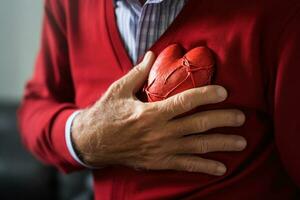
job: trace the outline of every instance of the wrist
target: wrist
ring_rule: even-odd
[[[81,165],[88,168],[94,168],[84,163],[82,159],[78,156],[80,155],[78,151],[75,149],[75,145],[72,140],[72,128],[73,122],[76,116],[80,114],[82,111],[83,110],[80,110],[73,112],[68,118],[66,122],[65,129],[65,139],[68,150],[74,160]]]
[[[71,139],[73,147],[75,152],[78,157],[85,165],[90,166],[89,168],[100,168],[105,167],[103,163],[100,164],[99,155],[101,152],[94,153],[96,152],[95,148],[97,147],[97,141],[95,138],[96,134],[95,131],[90,127],[94,125],[89,124],[92,120],[89,114],[89,110],[84,110],[81,112],[74,118],[73,123],[71,129]]]
[[[85,163],[85,164],[89,164],[86,161],[84,154],[85,154],[84,147],[85,146],[84,144],[86,139],[85,132],[84,123],[82,115],[84,114],[84,111],[82,111],[78,114],[77,114],[73,120],[71,127],[71,133],[70,138],[71,136],[71,142],[74,150],[79,159]]]

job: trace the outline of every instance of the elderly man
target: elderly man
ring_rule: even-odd
[[[300,139],[299,115],[300,111],[299,77],[300,29],[300,3],[295,0],[282,2],[278,0],[250,1],[150,0],[146,1],[128,0],[46,0],[41,47],[32,79],[27,84],[23,101],[19,113],[20,126],[25,144],[40,159],[55,166],[66,173],[85,168],[93,170],[95,195],[97,199],[261,199],[299,199],[300,171],[300,155],[297,151]],[[215,54],[216,70],[213,85],[188,90],[161,101],[149,103],[142,102],[135,95],[143,86],[156,56],[168,46],[175,43],[182,45],[187,51],[197,46],[206,46]],[[179,118],[175,117],[200,106],[202,111]],[[144,60],[135,65],[141,56]]]

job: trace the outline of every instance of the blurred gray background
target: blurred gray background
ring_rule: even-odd
[[[45,200],[50,199],[59,199],[63,200],[72,199],[88,199],[92,198],[89,183],[92,181],[87,181],[87,172],[82,172],[69,175],[63,175],[59,173],[53,168],[42,164],[26,151],[21,143],[17,127],[16,118],[16,111],[22,95],[25,82],[30,78],[39,46],[41,25],[43,10],[43,0],[0,0],[0,100],[0,200],[13,199],[41,199]]]
[[[0,33],[0,101],[11,101],[18,102],[22,93],[24,83],[30,76],[32,72],[35,57],[38,50],[43,8],[43,0],[0,0],[0,25],[1,23]]]

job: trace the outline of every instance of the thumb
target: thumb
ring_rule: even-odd
[[[155,56],[153,52],[152,51],[148,51],[145,55],[142,61],[137,65],[123,77],[125,86],[129,90],[133,92],[134,95],[141,87],[142,87],[145,82],[147,78],[151,68],[155,60]]]

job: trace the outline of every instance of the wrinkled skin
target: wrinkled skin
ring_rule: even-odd
[[[173,170],[181,170],[193,172],[200,172],[213,175],[223,175],[226,171],[226,167],[221,163],[217,161],[204,159],[198,156],[207,152],[226,151],[242,151],[246,146],[246,142],[244,138],[236,135],[204,134],[209,129],[228,126],[233,127],[241,126],[245,120],[245,116],[241,111],[235,110],[215,110],[196,113],[192,115],[177,119],[175,117],[199,106],[208,104],[217,103],[225,100],[227,96],[226,90],[220,86],[207,86],[188,90],[161,101],[150,103],[145,103],[138,100],[135,95],[136,93],[143,85],[155,60],[155,56],[152,52],[148,52],[141,63],[133,68],[130,72],[120,79],[113,83],[103,96],[92,106],[84,110],[75,118],[72,128],[72,139],[76,150],[83,161],[87,164],[94,167],[104,167],[110,165],[123,165],[139,169],[158,170],[168,169]],[[196,135],[189,135],[194,133],[201,133]]]

